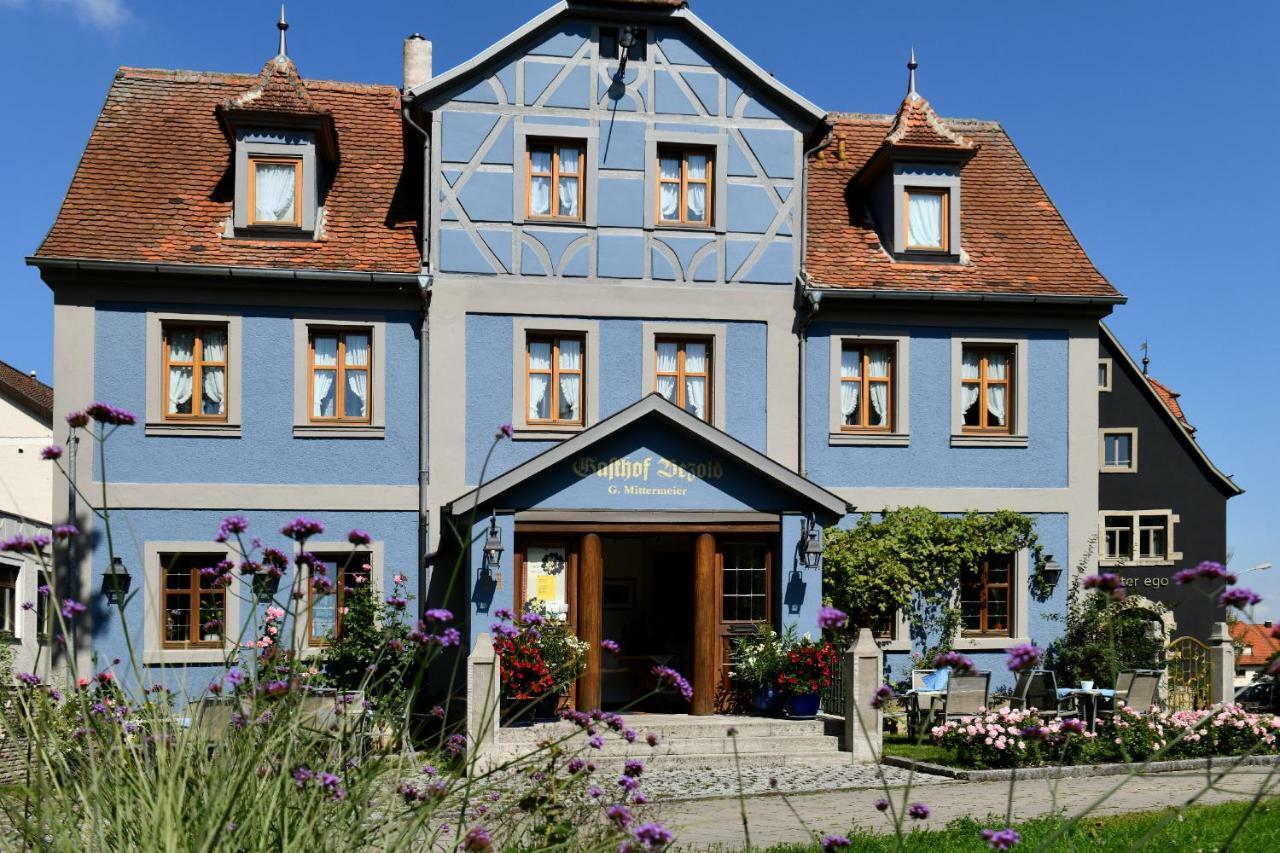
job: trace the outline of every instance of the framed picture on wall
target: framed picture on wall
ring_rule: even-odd
[[[606,610],[629,610],[634,608],[635,600],[635,579],[618,579],[616,580],[606,580],[602,587],[602,607]]]

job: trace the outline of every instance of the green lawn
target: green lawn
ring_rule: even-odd
[[[1192,807],[1177,817],[1172,809],[1082,820],[1051,845],[1046,846],[1048,839],[1065,824],[1061,818],[1043,818],[1017,825],[1023,841],[1013,849],[1015,853],[1037,850],[1062,851],[1071,853],[1141,849],[1152,851],[1245,851],[1249,853],[1280,850],[1280,801],[1273,800],[1256,807],[1228,848],[1223,848],[1248,809],[1248,803],[1236,802],[1212,806]],[[945,830],[913,832],[906,837],[906,850],[926,850],[930,853],[975,853],[989,849],[978,835],[979,829],[992,824],[963,819],[951,823]],[[892,835],[856,834],[849,836],[854,843],[850,851],[895,851],[898,840]],[[814,853],[821,849],[816,845],[785,845],[771,848],[768,853]]]
[[[950,764],[950,751],[933,744],[931,738],[926,735],[917,743],[916,739],[909,738],[905,735],[894,735],[886,734],[883,739],[883,748],[886,755],[896,756],[919,761],[944,764]]]

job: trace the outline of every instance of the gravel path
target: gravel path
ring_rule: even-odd
[[[857,789],[879,788],[882,784],[879,772],[874,766],[845,766],[841,767],[816,767],[742,768],[741,781],[743,793],[750,795],[768,794],[780,791],[788,794]],[[644,772],[642,789],[653,801],[694,800],[737,796],[739,789],[738,774],[732,769],[690,771],[680,770],[653,770]],[[891,786],[906,785],[908,770],[894,767],[883,767],[884,775]],[[927,785],[953,782],[945,777],[916,773],[912,785]]]

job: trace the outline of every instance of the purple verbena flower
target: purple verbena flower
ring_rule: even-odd
[[[602,650],[607,651],[616,655],[620,650],[620,645],[615,641],[607,638],[600,641],[600,646]]]
[[[244,533],[249,529],[249,520],[242,515],[232,515],[223,519],[219,526],[219,535],[224,542],[232,536]]]
[[[433,608],[425,611],[424,616],[427,620],[442,622],[447,622],[453,620],[453,615],[450,610],[441,608]]]
[[[890,804],[888,800],[884,798],[878,798],[873,805],[878,811],[885,812],[889,808]]]
[[[511,423],[503,423],[499,425],[495,438],[499,439],[504,438],[511,439],[514,431]]]
[[[585,763],[581,758],[574,757],[567,764],[567,769],[570,774],[575,774],[583,770]]]
[[[67,540],[77,535],[78,529],[75,524],[65,524],[55,526],[51,529],[55,539],[62,540]]]
[[[1095,575],[1091,575],[1084,578],[1081,585],[1086,589],[1094,589],[1100,592],[1108,593],[1116,600],[1123,600],[1127,594],[1126,588],[1120,576],[1114,573],[1102,573]]]
[[[631,777],[638,777],[643,773],[644,767],[644,762],[638,759],[627,759],[624,763],[624,775]]]
[[[599,786],[593,785],[588,787],[587,794],[591,799],[597,799],[605,793]]]
[[[662,666],[656,666],[650,671],[660,685],[673,687],[677,689],[686,701],[691,701],[693,697],[693,689],[687,680],[678,672],[670,667]]]
[[[647,744],[651,747],[655,747],[659,744],[660,740],[659,736],[655,733],[648,733],[645,739]]]
[[[76,410],[68,413],[65,417],[66,423],[73,428],[80,428],[84,427],[88,424],[89,418],[88,414],[82,410]]]
[[[919,820],[927,819],[930,815],[930,810],[928,806],[922,803],[917,802],[910,805],[907,811],[908,816],[914,819]]]
[[[636,778],[626,775],[618,777],[617,784],[623,788],[628,792],[632,792],[639,787],[640,781]]]
[[[598,734],[595,734],[590,737],[588,742],[590,747],[594,749],[600,749],[603,747],[604,743],[603,737]]]
[[[350,544],[357,546],[368,546],[372,541],[372,536],[366,531],[358,529],[351,529],[347,535],[347,539]]]
[[[64,452],[64,448],[57,445],[50,445],[43,448],[41,452],[41,459],[47,461],[53,461],[61,458]]]
[[[637,737],[637,733],[633,730],[628,728],[629,729],[623,729],[620,733],[621,737],[628,743],[634,743]]]
[[[489,853],[493,848],[492,840],[488,832],[481,826],[475,826],[469,830],[463,840],[462,849],[471,853]]]
[[[673,833],[660,823],[654,822],[649,822],[636,827],[635,838],[647,847],[660,847],[670,843],[674,837]]]
[[[1222,564],[1211,561],[1203,561],[1195,567],[1181,570],[1174,575],[1174,582],[1184,585],[1191,583],[1198,579],[1217,580],[1222,580],[1229,584],[1234,584],[1237,579],[1235,574],[1231,572]]]
[[[395,595],[390,595],[385,600],[386,605],[391,608],[403,610],[408,604],[407,598]]]
[[[606,807],[605,814],[615,825],[624,830],[630,827],[633,819],[633,815],[627,806],[620,804],[613,804]]]
[[[933,662],[936,669],[950,668],[957,674],[972,674],[975,670],[973,661],[967,657],[954,651],[948,651],[935,657]]]
[[[992,851],[1007,851],[1021,840],[1019,833],[1011,827],[1000,830],[984,829],[980,831],[979,835],[987,844]]]
[[[1007,666],[1010,671],[1017,672],[1035,668],[1039,665],[1042,655],[1041,651],[1033,644],[1022,644],[1007,649]]]
[[[818,616],[818,623],[821,629],[826,630],[843,628],[848,624],[848,615],[844,612],[836,608],[824,605],[819,609]]]
[[[895,693],[892,687],[888,684],[882,684],[877,688],[873,694],[870,704],[873,709],[881,709],[885,703],[894,698]]]
[[[846,848],[853,845],[850,839],[842,835],[831,834],[824,836],[821,840],[821,846],[823,853],[832,853],[836,850]]]
[[[136,423],[136,415],[126,410],[101,402],[95,402],[86,408],[85,413],[94,420],[103,425],[132,425]]]
[[[299,542],[303,542],[312,536],[324,533],[325,527],[321,521],[301,517],[297,517],[283,526],[280,531],[282,535]]]
[[[15,675],[16,680],[25,685],[33,687],[39,686],[41,684],[41,680],[36,674],[25,672],[20,672]]]
[[[1231,587],[1224,590],[1219,598],[1219,604],[1224,607],[1235,607],[1240,610],[1255,605],[1262,601],[1262,597],[1253,591],[1243,587]]]
[[[87,610],[87,606],[69,598],[64,600],[61,610],[62,616],[66,619],[71,619]]]

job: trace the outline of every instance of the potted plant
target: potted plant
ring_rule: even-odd
[[[553,717],[559,703],[584,670],[587,644],[576,637],[563,616],[549,613],[545,605],[535,600],[528,603],[521,614],[516,616],[501,612],[495,647],[500,660],[503,700],[503,716],[506,722]]]
[[[818,711],[821,691],[830,685],[838,658],[835,648],[828,642],[815,642],[806,634],[800,641],[787,649],[776,683],[787,694],[787,712],[789,717],[797,719],[813,719]]]
[[[781,670],[787,648],[795,642],[795,626],[789,626],[781,637],[768,623],[760,623],[753,634],[733,638],[731,650],[731,678],[736,688],[748,696],[753,711],[770,716],[782,716],[784,695],[777,687],[777,676]]]

